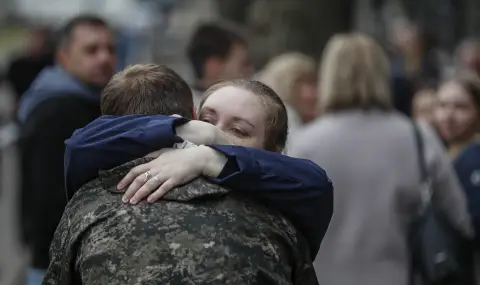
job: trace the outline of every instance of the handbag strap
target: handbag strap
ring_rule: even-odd
[[[431,198],[433,194],[429,177],[427,169],[427,165],[425,159],[425,150],[423,137],[421,133],[418,125],[414,122],[412,122],[415,137],[417,157],[420,174],[421,184],[420,191],[421,189],[422,206],[423,204],[422,211],[431,202]]]

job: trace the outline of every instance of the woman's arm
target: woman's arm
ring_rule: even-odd
[[[187,140],[197,144],[226,143],[227,141],[223,133],[214,126],[210,124],[198,121],[189,121],[183,118],[157,115],[159,116],[103,116],[95,120],[83,128],[78,130],[65,142],[66,146],[64,160],[65,181],[68,198],[72,197],[74,192],[84,184],[98,176],[98,171],[110,169],[132,160],[146,155],[159,149],[171,147],[175,144]]]
[[[308,160],[292,158],[281,154],[257,149],[235,146],[212,145],[211,147],[197,146],[185,149],[176,149],[160,151],[158,158],[148,163],[138,166],[131,170],[117,186],[120,189],[128,188],[123,198],[123,202],[137,203],[142,199],[148,196],[148,202],[154,202],[174,187],[184,184],[201,175],[220,185],[236,191],[240,191],[279,211],[288,218],[307,240],[311,254],[315,256],[329,224],[333,211],[333,187],[325,172],[319,166]]]
[[[333,213],[333,185],[323,169],[309,160],[294,158],[280,154],[257,149],[236,146],[212,145],[212,147],[227,157],[227,163],[217,178],[211,179],[211,181],[232,189],[237,189],[250,194],[265,204],[282,212],[306,238],[309,244],[312,258],[316,256],[321,242],[326,232]]]

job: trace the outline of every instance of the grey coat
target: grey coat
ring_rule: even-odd
[[[357,110],[340,112],[322,117],[298,133],[291,145],[291,155],[312,160],[324,168],[333,182],[335,188],[333,217],[314,264],[319,283],[325,285],[384,285],[406,285],[408,279],[409,255],[406,242],[407,226],[420,202],[420,178],[413,129],[409,119],[397,113],[374,111],[366,112]],[[466,200],[455,175],[440,143],[434,133],[426,126],[421,125],[421,130],[425,143],[426,152],[425,157],[428,169],[437,197],[436,201],[440,203],[454,223],[466,233],[470,234],[470,222],[466,206]]]

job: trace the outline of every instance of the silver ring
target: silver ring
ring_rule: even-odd
[[[145,182],[149,180],[151,176],[150,172],[148,171],[147,170],[144,174],[145,176],[144,182],[145,180]]]

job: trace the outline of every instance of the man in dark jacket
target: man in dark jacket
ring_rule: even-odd
[[[18,103],[20,98],[28,89],[37,76],[44,68],[54,65],[53,40],[53,33],[48,27],[36,27],[31,30],[29,40],[27,44],[27,50],[20,54],[11,61],[7,69],[6,76],[7,81],[11,84],[16,97],[16,103]]]
[[[90,284],[298,284],[313,285],[317,283],[311,260],[307,241],[282,214],[261,204],[244,192],[234,192],[201,178],[169,192],[159,202],[130,205],[121,200],[126,189],[118,190],[117,185],[130,169],[152,159],[147,156],[127,163],[110,170],[100,171],[99,177],[80,188],[69,202],[55,234],[51,249],[51,262],[44,281],[48,285]],[[102,111],[106,114],[130,115],[137,114],[180,114],[187,118],[192,118],[193,103],[191,91],[186,82],[170,69],[150,65],[132,67],[121,76],[116,76],[106,88],[102,100]]]
[[[30,88],[22,97],[17,115],[20,122],[23,141],[22,170],[23,174],[22,199],[22,224],[25,241],[32,251],[32,262],[29,276],[37,276],[36,280],[28,280],[37,285],[49,263],[48,251],[52,238],[66,204],[63,174],[64,141],[71,136],[75,129],[83,127],[100,115],[100,93],[105,84],[109,81],[115,70],[115,61],[114,40],[110,29],[103,20],[93,16],[80,16],[68,22],[62,31],[59,40],[56,57],[58,65],[44,69],[33,82]]]

